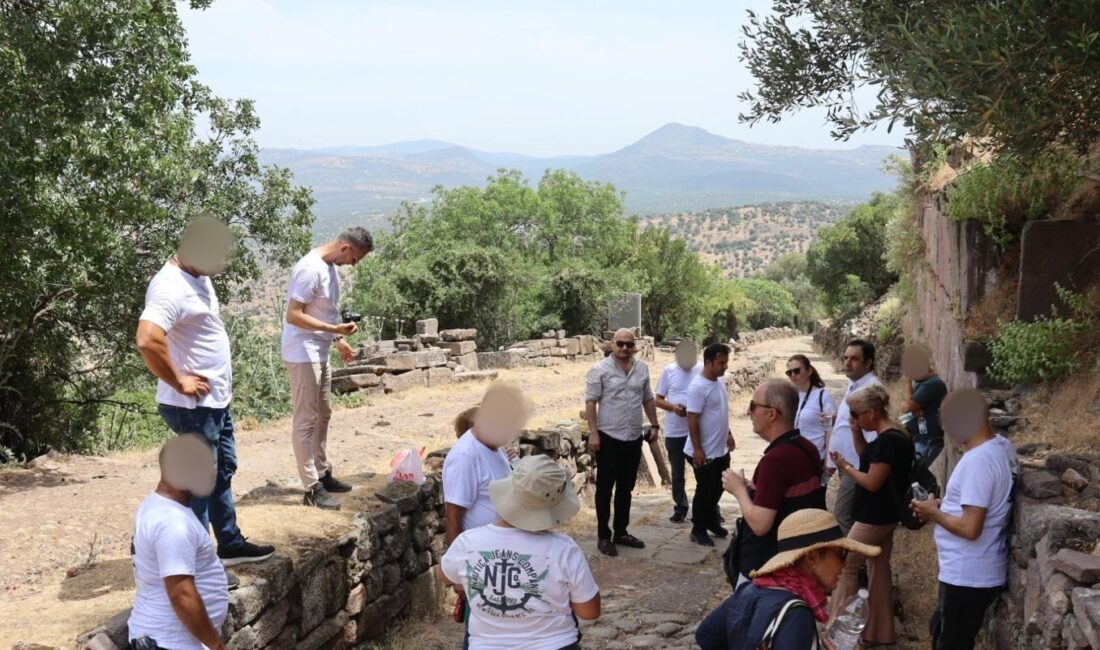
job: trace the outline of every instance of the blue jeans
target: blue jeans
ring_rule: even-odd
[[[198,407],[191,409],[158,403],[158,412],[169,428],[177,434],[200,434],[207,440],[214,452],[217,464],[217,472],[214,490],[209,497],[194,498],[191,504],[192,509],[205,528],[213,524],[214,534],[219,546],[228,547],[240,545],[245,541],[236,522],[235,509],[231,487],[231,480],[237,468],[237,463],[233,422],[228,408],[216,408]]]

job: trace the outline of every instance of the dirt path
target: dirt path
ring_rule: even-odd
[[[102,457],[59,457],[33,469],[0,472],[0,621],[0,649],[22,640],[62,644],[79,631],[129,605],[133,584],[127,552],[134,509],[157,481],[155,450]],[[638,523],[655,543],[653,553],[631,563],[593,556],[593,566],[601,583],[617,596],[629,595],[635,603],[648,603],[641,611],[656,615],[676,610],[685,620],[681,633],[698,620],[716,593],[721,593],[721,576],[713,553],[701,553],[686,540],[687,527],[667,524],[669,499],[664,490],[640,495]],[[448,446],[453,438],[451,420],[456,413],[479,400],[486,384],[457,384],[432,390],[421,388],[373,399],[363,407],[337,411],[330,427],[330,456],[338,461],[337,474],[387,470],[393,452],[409,446],[433,448]],[[238,496],[266,484],[297,486],[289,438],[289,421],[285,420],[237,433],[240,468],[233,482]],[[583,404],[584,376],[590,364],[577,363],[548,368],[529,368],[501,371],[501,378],[519,384],[538,407],[531,425],[538,426],[576,417]],[[780,376],[788,355],[801,352],[810,355],[833,390],[842,391],[843,379],[813,352],[809,336],[760,343],[753,351],[777,357],[776,376]],[[751,473],[765,446],[751,431],[742,414],[749,398],[747,392],[731,403],[734,434],[739,443],[732,462]],[[590,510],[569,528],[582,544],[595,545]],[[688,590],[668,587],[684,570],[708,582]],[[722,501],[728,519],[735,515],[735,504],[729,496]],[[96,569],[67,575],[65,571],[88,563]],[[650,365],[655,371],[671,359],[665,354]],[[628,635],[633,622],[615,628]],[[619,633],[604,639],[612,649]],[[247,518],[241,518],[245,534],[249,533]],[[431,625],[446,635],[453,630]]]

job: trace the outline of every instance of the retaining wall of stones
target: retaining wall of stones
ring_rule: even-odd
[[[736,351],[746,351],[748,347],[765,341],[779,339],[796,337],[804,335],[805,333],[794,328],[788,327],[770,327],[748,332],[740,334],[738,340],[731,342]]]
[[[541,338],[517,342],[500,351],[490,352],[479,352],[477,355],[479,367],[483,369],[491,369],[525,367],[547,367],[557,365],[571,361],[586,360],[593,362],[603,358],[610,349],[610,338],[603,340],[591,335],[580,335],[567,337],[564,330],[546,331]],[[638,337],[636,341],[637,350],[636,356],[644,360],[652,360],[654,356],[654,342],[652,337]]]
[[[391,483],[377,493],[373,509],[358,513],[338,535],[300,540],[290,554],[284,550],[266,562],[235,567],[234,571],[241,579],[241,587],[230,593],[229,614],[223,628],[223,638],[229,650],[341,650],[383,637],[399,618],[436,610],[442,601],[444,590],[432,571],[444,548],[442,517],[443,496],[438,475],[432,475],[421,487],[409,482]],[[117,650],[127,647],[127,625],[129,611],[122,612],[102,626],[79,637],[78,647],[93,650]]]

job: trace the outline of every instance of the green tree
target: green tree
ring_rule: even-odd
[[[200,212],[228,221],[241,239],[233,261],[216,285],[224,301],[241,281],[257,277],[262,260],[287,265],[309,246],[312,200],[307,190],[293,187],[288,170],[259,166],[252,133],[260,126],[252,102],[221,100],[196,80],[175,3],[168,0],[119,3],[72,0],[56,2],[0,2],[0,188],[0,236],[6,248],[0,267],[0,385],[0,445],[18,454],[35,454],[48,445],[71,448],[89,444],[100,408],[120,401],[112,396],[145,374],[131,343],[147,282],[168,257],[184,224]]]
[[[790,252],[782,255],[766,267],[762,274],[762,278],[776,282],[790,293],[795,304],[797,313],[796,326],[807,331],[811,330],[815,322],[824,315],[821,303],[821,293],[813,284],[809,278],[806,254],[801,252]]]
[[[1054,143],[1064,143],[1084,154],[1100,135],[1100,46],[1100,2],[1081,0],[1053,3],[1042,0],[944,0],[936,2],[913,2],[909,0],[774,0],[769,16],[750,15],[741,55],[757,82],[756,89],[740,97],[750,105],[742,120],[778,122],[784,114],[809,107],[825,107],[837,139],[883,122],[904,124],[921,142],[956,141],[966,135],[989,139],[992,143],[1028,157]],[[877,100],[865,111],[856,103],[857,89],[874,88]]]
[[[751,305],[743,314],[742,320],[752,329],[771,327],[796,326],[798,314],[793,297],[790,292],[777,282],[760,278],[743,278],[731,280],[733,287],[747,298]]]
[[[638,242],[634,267],[641,275],[644,284],[643,325],[645,331],[659,339],[674,335],[700,336],[704,334],[703,317],[707,295],[713,285],[713,280],[707,267],[694,252],[690,251],[684,241],[673,237],[666,228],[649,227],[642,232]]]
[[[807,273],[811,281],[821,292],[826,307],[833,316],[852,313],[864,304],[852,302],[857,300],[869,302],[884,294],[899,277],[886,263],[886,227],[899,211],[907,208],[898,195],[876,193],[869,203],[857,207],[846,217],[819,231],[818,238],[807,251]]]

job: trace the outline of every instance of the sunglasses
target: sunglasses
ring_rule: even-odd
[[[622,348],[633,349],[635,346],[635,342],[631,341],[616,341],[615,343],[618,347]]]
[[[758,408],[766,408],[779,410],[776,407],[762,403],[757,403],[753,400],[750,399],[748,410],[750,413],[754,411]]]
[[[803,371],[803,368],[800,367],[796,368],[792,368],[785,371],[786,376],[790,378],[800,375]]]

